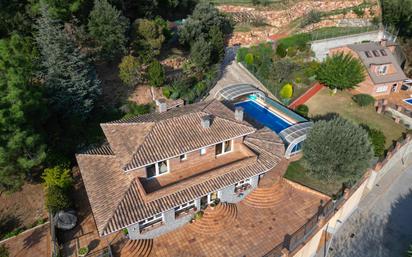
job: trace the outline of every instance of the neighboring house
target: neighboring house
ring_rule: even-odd
[[[108,123],[100,124],[108,142],[100,147],[92,149],[76,155],[99,234],[104,236],[126,228],[131,239],[141,239],[152,238],[172,230],[189,222],[195,213],[218,199],[222,202],[235,203],[240,201],[259,184],[259,179],[267,172],[275,169],[284,157],[284,144],[275,132],[267,128],[258,129],[244,120],[243,109],[238,107],[233,110],[217,100],[202,102],[165,111],[168,108],[159,108],[160,112]],[[240,188],[245,189],[242,193],[238,193]]]
[[[399,62],[405,59],[404,58],[398,45],[387,41],[378,42],[373,42],[367,43],[351,44],[341,47],[333,48],[329,50],[329,56],[341,52],[348,53],[361,60],[366,70],[365,79],[352,91],[358,93],[362,93],[371,95],[375,97],[381,97],[390,95],[392,93],[399,92],[404,82],[407,78],[402,69]]]

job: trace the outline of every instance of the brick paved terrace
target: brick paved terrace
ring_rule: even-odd
[[[179,229],[154,239],[153,242],[147,243],[153,249],[145,250],[148,256],[212,256],[216,257],[221,256],[262,256],[284,240],[285,235],[294,233],[312,217],[318,210],[321,200],[327,201],[328,197],[322,195],[309,190],[289,183],[285,179],[278,182],[270,190],[266,187],[264,191],[257,191],[256,195],[251,194],[253,204],[248,203],[247,198],[243,201],[235,205],[236,211],[236,218],[230,222],[230,226],[226,226],[217,233],[204,234],[204,231],[196,231],[196,223],[201,221],[197,221],[193,224],[188,224]],[[133,256],[133,248],[127,248],[128,251],[122,251],[121,257]],[[263,203],[260,207],[256,200],[261,196],[263,200],[270,199],[267,204]],[[217,207],[217,213],[223,213]],[[222,223],[216,222],[216,226]],[[263,193],[269,194],[264,197]],[[217,222],[220,217],[216,217]]]

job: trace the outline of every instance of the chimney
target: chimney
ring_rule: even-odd
[[[235,119],[238,121],[242,122],[244,117],[244,108],[242,107],[236,107],[235,110]]]
[[[156,100],[158,107],[158,112],[161,113],[168,111],[167,110],[167,105],[166,100],[162,98],[163,99],[160,99]]]
[[[211,116],[209,115],[204,115],[206,116],[202,116],[201,119],[201,124],[203,128],[209,128],[210,126],[211,120]]]
[[[380,45],[384,47],[386,47],[388,43],[388,40],[384,38],[380,41]]]

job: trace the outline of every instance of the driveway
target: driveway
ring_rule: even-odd
[[[272,98],[276,99],[266,88],[260,81],[255,78],[252,74],[239,64],[237,62],[235,59],[238,46],[228,47],[227,46],[224,59],[221,66],[221,70],[222,74],[220,79],[219,79],[214,87],[210,90],[209,94],[206,98],[206,100],[210,100],[214,99],[219,91],[227,86],[235,84],[249,84],[253,85],[259,89],[264,92]]]
[[[342,226],[333,239],[331,247],[329,251],[329,256],[340,257],[404,257],[407,250],[412,241],[412,173],[411,156],[409,156],[408,165],[405,169],[400,163],[392,169],[361,202],[357,211]]]

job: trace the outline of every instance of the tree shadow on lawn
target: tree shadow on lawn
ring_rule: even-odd
[[[21,219],[17,217],[17,216],[9,214],[7,214],[0,217],[0,240],[9,232],[14,231],[12,230],[16,229],[22,225]]]

